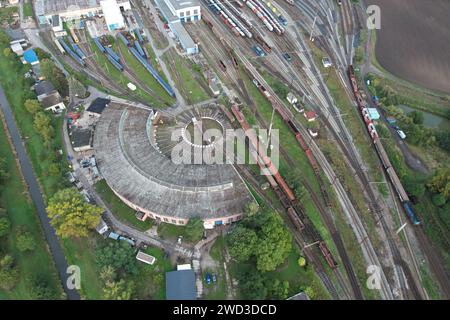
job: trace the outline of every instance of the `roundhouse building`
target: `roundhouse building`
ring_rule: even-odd
[[[103,113],[96,127],[94,139],[94,148],[99,169],[106,182],[118,197],[130,207],[144,213],[144,220],[150,218],[173,224],[184,225],[192,217],[201,217],[206,224],[211,226],[231,223],[241,218],[248,203],[254,200],[243,181],[232,166],[227,164],[217,165],[176,164],[169,158],[170,150],[177,142],[171,142],[171,132],[175,128],[168,124],[169,120],[155,122],[153,111],[136,107],[120,105],[112,102],[108,107],[108,112]],[[229,126],[218,108],[207,108],[184,111],[172,121],[175,127],[192,128],[193,119],[208,119],[208,121],[220,123],[219,127],[225,128]]]

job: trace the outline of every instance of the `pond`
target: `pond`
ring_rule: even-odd
[[[440,116],[435,115],[431,113],[426,112],[419,110],[417,110],[405,105],[398,105],[399,108],[403,110],[406,114],[408,114],[414,111],[419,111],[423,113],[424,119],[424,123],[423,123],[425,127],[436,129],[438,128],[442,129],[447,128],[445,129],[450,129],[450,120],[447,119]]]

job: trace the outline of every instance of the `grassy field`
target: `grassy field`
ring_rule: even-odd
[[[43,196],[45,200],[57,191],[60,187],[65,185],[66,181],[62,176],[52,176],[48,174],[48,169],[51,162],[48,157],[48,148],[45,147],[41,138],[34,129],[32,116],[24,109],[24,101],[29,98],[34,98],[34,94],[29,90],[31,83],[25,80],[22,76],[28,69],[17,61],[15,57],[5,59],[2,48],[0,51],[0,80],[5,90],[16,120],[18,126],[22,136],[26,138],[26,149],[32,163],[34,170],[43,189]],[[89,271],[95,264],[95,258],[92,250],[93,246],[90,239],[78,239],[75,241],[73,239],[61,241],[61,243],[69,265],[73,264],[78,265],[89,272],[82,273],[82,288],[81,293],[84,298],[91,299],[97,299],[100,295],[98,281],[98,274],[93,271]],[[63,117],[52,119],[55,130],[55,137],[52,142],[57,149],[62,149],[62,138],[61,140]],[[68,165],[65,161],[61,161],[61,166],[68,170]]]
[[[54,264],[46,243],[35,208],[31,201],[9,144],[3,122],[0,122],[0,158],[6,159],[7,163],[7,167],[10,177],[0,189],[0,205],[4,208],[11,223],[10,234],[1,240],[0,245],[0,251],[2,254],[11,254],[15,259],[20,271],[20,279],[17,285],[12,291],[8,292],[0,289],[0,299],[33,299],[29,278],[39,275],[45,275],[49,282],[51,289],[58,295],[62,297],[63,293],[60,281]],[[36,248],[30,252],[22,252],[17,249],[15,235],[18,229],[24,227],[33,235]]]
[[[104,179],[95,183],[95,189],[98,194],[108,206],[113,214],[120,220],[126,224],[131,226],[139,230],[144,231],[148,230],[152,225],[151,220],[143,221],[138,220],[135,216],[135,210],[129,207],[117,197],[107,184]]]
[[[142,81],[146,83],[154,92],[157,96],[161,98],[167,105],[172,105],[176,100],[168,95],[168,94],[163,88],[130,52],[126,46],[120,41],[117,41],[113,47],[117,53],[119,49],[125,59],[127,65],[132,69],[134,74]]]
[[[294,245],[293,248],[284,264],[283,264],[274,271],[264,273],[270,279],[277,279],[283,281],[285,280],[289,282],[289,297],[303,291],[307,287],[311,287],[315,293],[314,299],[321,300],[327,300],[331,298],[328,293],[324,288],[320,280],[317,276],[312,266],[308,265],[305,267],[300,267],[297,262],[300,254]],[[248,263],[238,263],[232,262],[229,266],[229,271],[233,279],[235,279],[238,273],[247,270],[252,270],[253,267]],[[238,291],[238,293],[237,299],[242,299]]]
[[[215,240],[213,245],[210,250],[210,254],[213,259],[217,262],[218,267],[213,270],[203,270],[204,299],[208,300],[227,300],[227,285],[225,275],[225,271],[223,266],[224,258],[224,252],[225,240],[222,235]],[[207,273],[216,275],[217,282],[213,283],[207,284],[205,280]]]
[[[172,78],[178,89],[189,104],[195,104],[201,102],[210,98],[209,93],[206,92],[200,84],[199,81],[203,81],[204,86],[206,84],[203,78],[190,66],[189,62],[184,59],[177,54],[174,49],[171,49],[162,56],[171,73]]]
[[[26,0],[23,6],[23,13],[25,17],[32,17],[33,15],[33,10],[31,0]]]
[[[136,276],[129,277],[127,280],[133,280],[136,285],[136,297],[141,299],[164,300],[166,295],[165,288],[165,272],[173,271],[174,267],[167,258],[164,258],[164,253],[160,248],[148,247],[142,251],[155,257],[156,261],[154,265],[148,265],[138,261],[138,269],[139,271]]]

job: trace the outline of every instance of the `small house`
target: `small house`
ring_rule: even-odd
[[[313,111],[307,111],[305,112],[304,113],[304,117],[306,118],[308,122],[312,122],[316,120],[316,113]]]
[[[97,232],[101,235],[105,234],[109,229],[109,228],[103,219],[100,219],[100,220],[99,224],[95,228]]]

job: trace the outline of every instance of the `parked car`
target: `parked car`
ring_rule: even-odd
[[[292,57],[287,53],[283,53],[282,56],[286,59],[284,60],[291,61],[292,59]]]
[[[216,283],[217,281],[216,274],[213,274],[212,279],[213,283]]]
[[[208,273],[207,272],[205,279],[207,284],[211,284],[211,279],[212,281],[211,277],[212,276]]]

